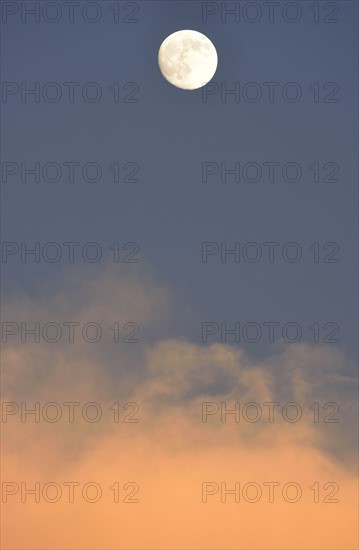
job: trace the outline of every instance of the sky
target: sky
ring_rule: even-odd
[[[5,549],[259,550],[357,549],[357,422],[358,298],[357,294],[358,4],[353,1],[242,2],[162,1],[34,2],[1,2],[1,47],[2,345],[2,544]],[[158,68],[158,47],[168,35],[184,28],[205,33],[218,50],[218,68],[210,84],[188,92],[168,84]],[[76,483],[72,503],[68,483]]]

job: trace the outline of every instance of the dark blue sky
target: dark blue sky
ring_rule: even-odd
[[[185,310],[178,313],[178,334],[201,342],[201,322],[295,321],[303,327],[304,339],[312,342],[312,332],[306,328],[314,323],[336,322],[340,328],[338,345],[352,358],[356,352],[357,185],[358,111],[357,97],[358,5],[354,0],[329,3],[340,8],[336,15],[325,2],[319,2],[319,23],[314,22],[313,2],[295,2],[303,14],[298,22],[288,23],[282,14],[288,2],[281,2],[273,22],[269,22],[266,3],[260,2],[263,17],[255,24],[229,16],[223,22],[219,13],[203,18],[206,3],[198,1],[143,1],[118,3],[120,23],[113,22],[112,2],[99,1],[103,14],[97,23],[86,22],[76,11],[74,23],[69,23],[63,2],[54,2],[63,10],[59,22],[48,23],[41,12],[38,24],[30,14],[22,23],[21,14],[3,15],[2,32],[2,162],[42,166],[54,161],[64,168],[59,182],[35,181],[30,175],[21,183],[20,172],[2,181],[3,212],[2,241],[20,243],[99,242],[105,254],[98,265],[84,262],[90,272],[112,255],[107,249],[113,243],[136,242],[140,248],[138,265],[126,265],[126,270],[137,269],[145,262],[182,300]],[[156,63],[160,43],[174,31],[188,28],[203,32],[215,43],[220,61],[213,82],[227,90],[239,85],[242,94],[238,103],[232,95],[213,94],[204,101],[203,90],[190,92],[176,89],[164,80]],[[40,292],[43,285],[58,285],[64,271],[73,268],[66,261],[21,263],[19,253],[3,264],[3,292],[9,296],[19,291]],[[229,244],[257,242],[263,252],[262,261],[221,262],[219,253],[202,263],[201,250],[203,241]],[[259,182],[229,180],[222,184],[218,175],[202,182],[202,162],[233,164],[255,162],[264,169]],[[85,182],[78,171],[73,183],[68,182],[63,162],[98,163],[103,171],[99,182]],[[138,164],[137,182],[115,183],[109,166],[119,162],[121,180],[133,167],[121,168],[129,161]],[[287,242],[297,242],[304,255],[296,264],[284,261],[280,252]],[[281,170],[288,161],[300,164],[303,174],[297,183],[282,180]],[[94,81],[103,96],[96,102],[85,101],[81,93],[85,84]],[[21,82],[30,88],[40,82],[39,103],[30,95],[21,100]],[[268,262],[263,242],[280,242],[275,262]],[[337,263],[323,263],[324,256],[336,248],[322,249],[328,241],[338,244]],[[279,162],[278,174],[270,184],[263,163]],[[303,94],[296,103],[285,99],[295,88],[285,86],[291,81]],[[52,81],[63,95],[57,102],[46,101],[55,91],[45,86]],[[253,91],[254,87],[262,93],[261,100],[251,103],[243,90]],[[66,82],[77,82],[73,103],[68,101]],[[337,181],[322,182],[334,167],[326,162],[338,165]],[[269,348],[247,344],[249,353],[269,353]],[[268,100],[268,82],[276,82],[274,102]],[[321,261],[314,263],[312,245],[318,242]],[[314,163],[320,163],[319,183],[314,181]],[[118,82],[119,102],[114,102],[113,82]],[[19,93],[4,95],[13,86]],[[138,22],[122,22],[125,16]],[[138,102],[124,102],[125,96]],[[338,22],[323,22],[324,17]]]

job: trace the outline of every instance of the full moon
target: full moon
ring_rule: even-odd
[[[180,30],[170,35],[164,40],[159,49],[158,60],[159,66],[164,78],[176,87],[187,90],[194,90],[200,88],[209,82],[213,77],[216,71],[218,62],[218,58],[216,49],[212,42],[202,33],[192,30]]]

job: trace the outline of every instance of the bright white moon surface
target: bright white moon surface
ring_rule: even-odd
[[[200,88],[209,82],[213,77],[216,71],[218,63],[218,57],[216,49],[212,42],[202,33],[192,30],[180,30],[168,36],[161,45],[158,56],[158,61],[160,69],[165,79],[175,86],[187,90],[192,90]]]

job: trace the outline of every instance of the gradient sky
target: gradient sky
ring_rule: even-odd
[[[68,23],[64,2],[54,2],[64,14],[58,22],[35,21],[32,15],[21,21],[21,8],[37,2],[2,2],[2,241],[19,243],[97,242],[104,251],[100,262],[21,262],[19,253],[2,261],[3,320],[16,322],[59,321],[138,322],[141,341],[130,349],[105,340],[91,346],[79,340],[73,344],[20,343],[16,336],[4,344],[5,401],[81,401],[139,401],[149,405],[136,432],[132,465],[128,431],[119,450],[111,426],[93,432],[81,423],[73,434],[68,425],[34,426],[11,417],[4,431],[14,429],[5,452],[14,461],[5,479],[54,479],[103,472],[104,449],[111,449],[108,475],[116,478],[116,452],[123,455],[127,478],[138,475],[148,487],[146,505],[138,512],[144,537],[125,532],[120,540],[107,531],[86,532],[87,511],[79,508],[79,522],[68,526],[68,536],[59,533],[59,522],[69,520],[68,508],[42,511],[50,515],[45,532],[33,517],[37,507],[11,506],[4,542],[7,548],[283,548],[355,548],[353,453],[356,448],[357,297],[358,3],[348,0],[333,3],[296,1],[303,14],[298,22],[288,23],[281,14],[289,2],[280,2],[272,23],[268,19],[267,2],[257,1],[263,12],[259,22],[247,23],[239,1],[240,23],[229,15],[221,21],[220,3],[195,1],[98,2],[103,14],[97,23],[86,22],[76,11],[74,23]],[[228,514],[219,505],[207,517],[193,487],[207,474],[214,479],[241,479],[236,468],[238,453],[247,479],[281,476],[295,478],[294,460],[298,460],[297,478],[331,481],[330,474],[341,479],[346,498],[332,518],[321,506],[316,525],[309,503],[300,513],[284,510],[248,512],[243,539],[239,540],[232,524],[238,517],[233,507]],[[239,442],[230,425],[217,436],[223,446],[212,449],[212,436],[198,418],[201,401],[242,400],[257,400],[340,402],[341,424],[335,425],[275,425],[275,435],[246,426]],[[264,94],[258,103],[213,94],[204,101],[203,90],[183,91],[163,80],[156,58],[163,39],[179,29],[194,29],[207,35],[216,46],[220,63],[212,82],[228,89],[254,81]],[[298,344],[262,339],[255,344],[230,340],[221,344],[218,335],[202,343],[201,323],[297,322],[304,332]],[[201,248],[204,241],[234,243],[263,242],[299,243],[304,255],[297,263],[284,262],[279,252],[274,262],[221,262],[219,254],[202,261]],[[259,182],[222,183],[217,175],[202,182],[202,163],[269,163],[298,162],[304,174],[296,184],[279,177],[271,184],[264,173]],[[30,175],[24,183],[17,173],[4,180],[4,163],[69,163],[99,162],[103,171],[101,180],[90,184],[78,176],[74,182],[34,182]],[[73,103],[64,97],[55,103],[3,93],[8,83],[33,85],[57,82],[65,95],[64,82],[80,82]],[[138,264],[113,263],[109,248],[114,243],[138,243]],[[137,182],[114,183],[109,165],[138,164]],[[156,501],[156,487],[180,489],[187,481],[191,489],[166,508],[164,500]],[[339,165],[338,182],[314,182],[311,166],[318,161],[322,180],[327,162]],[[102,99],[94,103],[84,101],[79,90],[90,81],[102,89]],[[287,82],[296,82],[304,93],[297,103],[285,101],[281,93]],[[339,325],[338,343],[323,343],[323,326],[329,322]],[[332,241],[338,245],[337,263],[323,263],[323,245]],[[265,82],[279,82],[274,101],[268,101]],[[317,322],[321,326],[320,343],[314,343],[310,326]],[[51,457],[52,470],[38,468],[39,456]],[[121,101],[115,103],[109,86],[118,81]],[[26,527],[22,536],[13,528],[20,514]],[[335,82],[337,102],[323,102]],[[313,262],[312,245],[320,242],[320,262]],[[123,103],[126,94],[138,89],[135,103]],[[153,456],[151,475],[145,468],[143,456]],[[263,535],[252,538],[255,523],[263,524]],[[289,526],[280,533],[278,517],[287,517]],[[102,520],[115,512],[101,507],[98,513]],[[276,445],[283,457],[282,470],[277,468]],[[314,101],[313,83],[319,83],[319,102]],[[113,22],[115,3],[119,7],[120,22]],[[298,522],[307,522],[307,536],[298,529]],[[178,515],[183,514],[186,534],[182,534]],[[205,11],[217,6],[220,12],[204,17]],[[314,21],[313,4],[318,6],[319,23]],[[338,536],[330,528],[338,520]],[[331,6],[339,7],[338,14],[331,15]],[[266,462],[259,461],[256,444]],[[134,517],[126,518],[134,530]],[[14,5],[20,11],[8,16]],[[137,21],[124,23],[125,15]],[[234,1],[221,4],[233,9]]]

